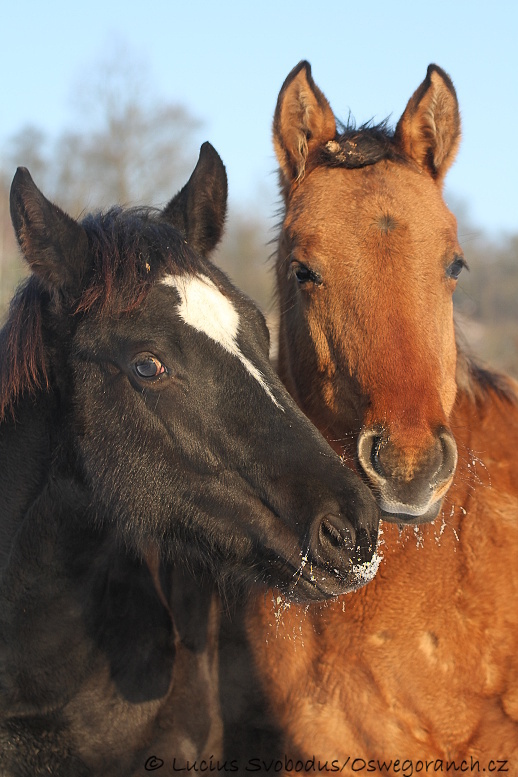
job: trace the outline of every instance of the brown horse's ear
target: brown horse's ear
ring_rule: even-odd
[[[83,276],[87,269],[88,251],[88,241],[85,231],[81,225],[45,197],[35,184],[27,168],[19,167],[11,185],[10,200],[11,217],[18,242],[26,260],[34,273],[38,276],[50,290],[57,290],[72,296],[79,290]]]
[[[201,146],[198,162],[188,182],[162,211],[162,218],[172,224],[180,231],[191,248],[202,256],[207,256],[216,246],[222,237],[226,215],[228,188],[226,170],[219,155],[210,143],[206,142]]]
[[[274,116],[273,129],[274,147],[279,164],[283,184],[287,187],[304,176],[307,158],[313,150],[334,139],[336,134],[336,124],[334,115],[326,98],[313,81],[310,64],[303,60],[291,72],[286,79],[280,91]]]
[[[428,171],[435,180],[441,181],[454,160],[458,147],[461,133],[459,108],[456,93],[452,82],[448,75],[438,66],[431,64],[428,68],[426,78],[412,96],[396,128],[395,137],[396,142],[406,155],[415,161],[419,167]]]

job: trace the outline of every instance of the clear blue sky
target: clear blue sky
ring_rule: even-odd
[[[72,90],[108,52],[112,41],[122,42],[149,67],[157,96],[182,103],[204,123],[198,141],[210,140],[221,155],[228,169],[232,205],[261,204],[266,213],[273,213],[276,205],[275,164],[271,144],[271,119],[278,91],[289,70],[303,57],[311,62],[314,76],[338,116],[346,119],[350,110],[358,122],[391,115],[394,124],[432,61],[450,73],[457,89],[463,120],[463,140],[457,161],[447,180],[447,192],[452,201],[464,200],[474,226],[493,233],[518,231],[518,4],[505,0],[434,0],[353,1],[231,0],[149,0],[137,3],[132,0],[45,0],[5,1],[0,19],[0,146],[27,123],[56,134],[73,123]]]

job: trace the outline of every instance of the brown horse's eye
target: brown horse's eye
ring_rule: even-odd
[[[467,268],[467,264],[464,258],[458,255],[454,260],[446,269],[446,273],[449,278],[456,280],[459,276],[463,268]]]
[[[319,286],[322,282],[321,276],[317,273],[299,262],[293,262],[291,266],[291,270],[300,286],[308,283],[312,283]]]
[[[133,369],[139,378],[148,379],[155,379],[166,373],[166,369],[159,359],[151,355],[146,355],[139,358],[133,363]]]

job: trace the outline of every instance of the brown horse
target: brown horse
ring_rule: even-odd
[[[453,758],[457,767],[518,773],[518,480],[513,466],[518,448],[518,397],[511,380],[476,366],[456,345],[451,297],[465,263],[457,237],[456,222],[442,199],[442,181],[456,154],[460,136],[458,103],[451,79],[432,64],[393,132],[385,126],[338,127],[327,100],[312,79],[309,63],[302,62],[291,72],[281,90],[274,119],[274,139],[285,206],[278,247],[277,272],[280,309],[279,373],[298,403],[352,468],[356,467],[371,488],[385,517],[377,577],[367,587],[325,605],[279,607],[279,599],[257,601],[249,619],[249,631],[272,711],[283,732],[285,755],[311,767],[313,757],[332,768],[403,774],[444,770]]]

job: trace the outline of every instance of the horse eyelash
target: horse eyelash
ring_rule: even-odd
[[[290,263],[290,275],[294,276],[300,285],[304,285],[309,282],[317,286],[322,285],[322,278],[319,273],[318,273],[303,263],[295,260]],[[307,277],[301,280],[296,274],[301,270],[307,271]]]

